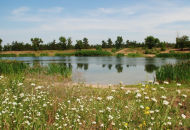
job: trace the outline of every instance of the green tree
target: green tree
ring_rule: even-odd
[[[88,40],[89,39],[85,38],[84,37],[83,42],[84,49],[89,49],[90,45],[88,44]]]
[[[71,47],[72,42],[72,38],[70,37],[68,37],[67,42],[67,48],[70,49]]]
[[[102,48],[107,48],[107,44],[103,39],[102,42]]]
[[[40,43],[44,43],[43,42],[41,38],[31,38],[31,42],[33,43],[33,47],[36,52],[39,48]]]
[[[0,37],[0,53],[2,50],[2,45],[1,45],[3,41]]]
[[[147,38],[145,38],[145,47],[146,45],[149,49],[153,49],[151,48],[153,47],[158,43],[161,41],[157,38],[152,37],[154,36],[147,36]]]
[[[108,38],[107,42],[108,44],[108,48],[112,48],[112,46],[113,42],[112,42],[111,38]]]
[[[64,37],[62,35],[59,39],[60,41],[61,47],[62,45],[62,50],[66,50],[67,48],[67,39]]]
[[[80,50],[84,48],[84,46],[82,40],[76,40],[75,49],[79,49]]]
[[[166,49],[166,45],[165,41],[160,43],[161,49],[161,51],[165,51]]]
[[[118,36],[116,41],[115,42],[116,49],[120,49],[122,44],[123,40],[122,36]]]
[[[181,48],[183,51],[183,48],[187,47],[189,42],[189,37],[185,35],[181,36],[183,37],[178,37],[177,39],[177,43],[175,44],[178,44],[179,48]]]

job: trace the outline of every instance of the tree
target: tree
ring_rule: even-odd
[[[2,50],[2,45],[1,45],[3,41],[0,37],[0,53]]]
[[[31,43],[32,41],[34,49],[36,52],[39,48],[39,44],[44,42],[42,40],[41,38],[31,38]]]
[[[72,38],[70,37],[68,37],[67,42],[67,48],[70,49],[71,47],[72,42]]]
[[[106,48],[107,47],[107,43],[103,40],[102,41],[102,48]]]
[[[176,39],[177,43],[175,44],[179,44],[178,45],[181,49],[183,52],[183,48],[188,46],[189,41],[189,37],[185,35],[181,36],[183,37],[177,37]]]
[[[157,38],[152,37],[154,36],[147,36],[147,38],[145,38],[145,47],[146,45],[149,49],[153,49],[151,48],[153,47],[158,43],[161,41]]]
[[[123,41],[122,36],[118,36],[116,41],[115,42],[116,49],[120,49]]]
[[[112,42],[111,38],[108,38],[107,42],[108,44],[108,48],[112,48],[112,46],[113,42]]]
[[[76,40],[77,43],[75,45],[75,49],[79,49],[80,50],[84,48],[84,46],[82,40]]]
[[[85,49],[89,49],[89,47],[90,47],[88,43],[88,39],[86,38],[83,39],[83,44]]]
[[[67,46],[67,39],[66,38],[61,36],[59,39],[60,41],[61,47],[62,45],[62,50],[66,50]]]

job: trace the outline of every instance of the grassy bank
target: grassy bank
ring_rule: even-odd
[[[17,56],[22,57],[35,57],[35,54],[29,54],[31,53],[27,54],[20,54]]]
[[[16,57],[18,55],[14,54],[0,54],[0,57]]]
[[[83,50],[81,51],[77,51],[74,53],[76,57],[77,56],[111,56],[112,54],[110,52],[106,51],[98,51],[100,50],[94,51],[87,50]]]
[[[130,53],[126,56],[129,57],[143,57],[143,55],[138,53]]]
[[[161,54],[156,54],[156,57],[172,57],[185,58],[190,58],[190,53],[159,53]]]
[[[189,83],[190,81],[190,60],[186,61],[183,61],[176,64],[168,64],[161,66],[159,70],[156,71],[156,77],[157,81],[161,82],[163,83],[164,81],[175,82]]]
[[[0,91],[1,96],[0,101],[2,110],[0,116],[1,117],[0,124],[1,129],[93,129],[91,130],[100,129],[111,129],[115,130],[120,129],[182,129],[190,129],[189,118],[190,114],[187,106],[190,102],[188,98],[190,95],[180,87],[176,85],[162,85],[162,87],[151,83],[144,85],[140,84],[136,86],[137,90],[132,90],[122,87],[122,82],[116,86],[111,86],[107,89],[85,87],[83,84],[78,84],[65,87],[57,87],[52,84],[45,85],[39,84],[35,81],[29,81],[24,78],[18,78],[14,77],[8,78],[1,76],[0,83],[1,88]],[[173,87],[177,88],[177,91],[171,88]]]
[[[76,54],[74,53],[57,53],[53,56],[74,56]]]

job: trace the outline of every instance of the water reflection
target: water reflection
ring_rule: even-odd
[[[118,73],[122,73],[123,69],[123,66],[120,64],[116,64],[115,67],[116,68]]]
[[[108,67],[110,71],[112,67],[112,64],[109,64]]]
[[[88,68],[89,64],[84,63],[86,64],[81,63],[77,63],[77,69],[80,68],[81,69],[88,70],[89,66]]]
[[[146,65],[145,66],[145,71],[148,73],[152,73],[159,68],[160,67],[158,67],[153,64],[148,64]]]

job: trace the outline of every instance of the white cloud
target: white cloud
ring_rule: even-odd
[[[26,7],[21,7],[12,11],[12,14],[18,16],[26,14],[24,13],[30,10],[30,8]]]
[[[53,7],[51,8],[43,9],[39,9],[39,12],[43,12],[44,14],[44,12],[47,13],[58,13],[62,11],[64,9],[60,7]]]

